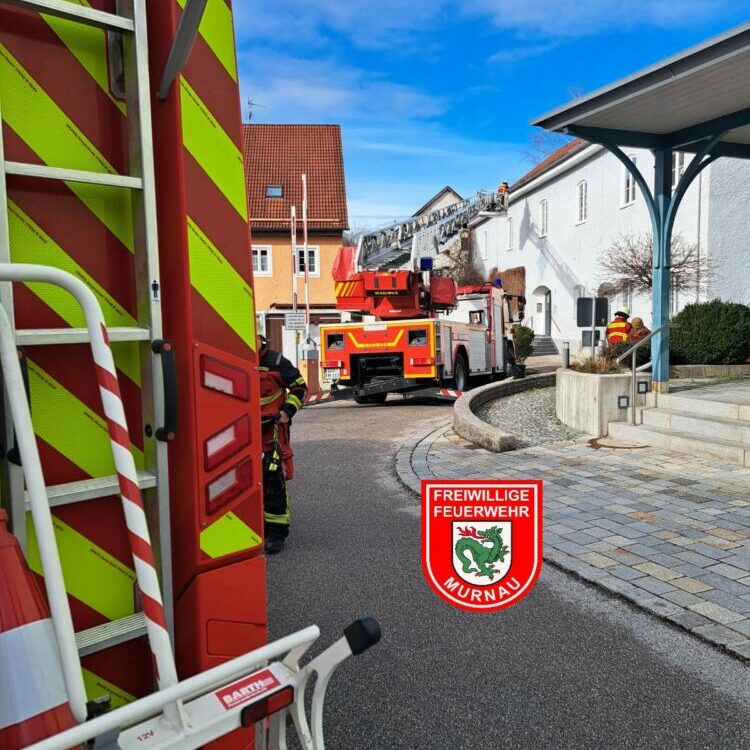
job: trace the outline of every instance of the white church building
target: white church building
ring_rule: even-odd
[[[576,298],[594,295],[607,280],[598,258],[617,239],[651,232],[651,223],[646,204],[632,178],[619,161],[603,147],[578,140],[569,142],[511,186],[507,215],[494,218],[474,228],[475,251],[487,270],[524,266],[527,303],[525,323],[539,336],[550,336],[558,345],[567,340],[574,351],[581,342],[581,331],[576,324]],[[708,262],[711,278],[695,285],[696,289],[673,293],[672,312],[691,302],[717,298],[750,304],[750,162],[725,158],[705,168],[688,190],[677,217],[675,231]],[[651,297],[622,294],[611,299],[612,307],[627,305],[650,326]],[[636,161],[645,179],[653,183],[654,159],[648,150],[628,149],[627,156]],[[693,155],[676,153],[673,162],[673,184]]]

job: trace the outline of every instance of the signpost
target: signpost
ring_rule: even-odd
[[[577,324],[579,328],[590,328],[589,336],[590,334],[591,357],[595,357],[596,351],[596,345],[598,338],[596,328],[606,326],[608,322],[608,299],[605,297],[582,297],[577,300]],[[584,346],[587,344],[584,339]]]
[[[284,318],[284,326],[286,330],[292,330],[296,331],[301,330],[305,330],[306,324],[306,316],[304,312],[286,312]]]

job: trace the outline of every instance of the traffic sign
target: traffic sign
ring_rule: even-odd
[[[306,317],[304,312],[289,312],[285,313],[284,322],[284,327],[288,330],[304,330],[306,326]]]

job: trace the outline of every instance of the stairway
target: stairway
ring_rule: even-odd
[[[548,336],[535,336],[535,337],[532,343],[532,356],[540,356],[555,355],[559,354],[558,350],[552,338]]]
[[[629,442],[672,450],[699,456],[709,456],[750,468],[750,380],[745,379],[724,384],[667,394],[648,394],[646,407],[636,407],[636,427],[629,422],[609,423],[609,435]]]

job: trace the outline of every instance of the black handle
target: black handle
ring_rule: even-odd
[[[31,407],[30,394],[30,390],[28,368],[28,363],[25,349],[18,348],[18,355],[27,401]],[[14,430],[14,446],[8,451],[7,456],[8,461],[18,466],[22,466],[22,464],[16,435]]]
[[[377,620],[371,617],[364,617],[352,623],[344,629],[344,635],[348,643],[353,655],[358,655],[377,643],[378,643],[381,637],[381,629]]]
[[[177,370],[173,344],[170,340],[158,339],[151,342],[152,351],[160,355],[162,367],[164,402],[164,425],[155,430],[155,438],[162,442],[173,442],[176,436],[178,421],[177,386]]]

